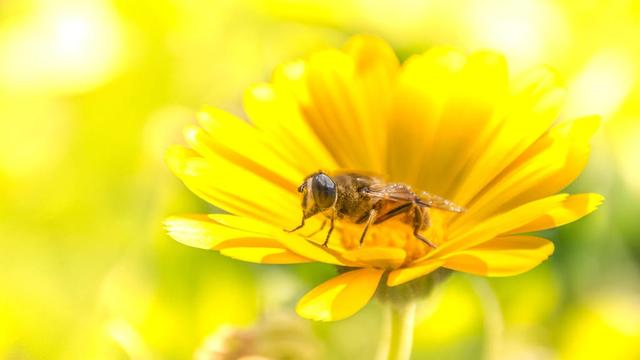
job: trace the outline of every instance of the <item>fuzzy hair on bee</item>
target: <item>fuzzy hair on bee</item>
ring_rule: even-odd
[[[457,213],[465,212],[464,208],[440,196],[423,191],[418,194],[407,184],[399,183],[387,183],[378,177],[351,172],[341,173],[331,176],[321,170],[306,177],[298,189],[302,196],[302,217],[300,225],[286,232],[294,232],[304,227],[305,220],[319,214],[324,214],[325,218],[320,228],[314,234],[324,229],[328,219],[330,224],[323,246],[328,246],[329,240],[334,227],[336,218],[356,224],[365,224],[358,244],[362,245],[366,237],[369,227],[382,223],[392,218],[404,215],[401,219],[412,228],[414,237],[435,249],[435,244],[420,233],[430,226],[429,208],[434,208]]]

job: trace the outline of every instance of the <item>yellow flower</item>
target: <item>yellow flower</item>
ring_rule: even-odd
[[[258,84],[247,91],[243,104],[250,123],[217,109],[207,108],[198,115],[200,127],[188,127],[184,133],[191,150],[177,145],[169,150],[166,158],[173,172],[197,195],[230,214],[193,215],[168,218],[165,224],[171,237],[193,247],[217,250],[223,255],[250,262],[276,264],[320,262],[352,268],[310,291],[299,303],[296,311],[303,317],[326,321],[346,318],[361,309],[373,296],[385,272],[388,286],[396,286],[426,275],[441,267],[484,276],[508,276],[528,271],[546,259],[554,251],[553,243],[540,237],[521,234],[553,228],[576,220],[594,210],[604,200],[599,194],[557,194],[580,174],[588,159],[589,141],[600,121],[596,116],[555,123],[566,93],[555,74],[547,68],[536,69],[510,80],[504,56],[484,50],[467,55],[455,49],[438,47],[412,57],[400,65],[392,49],[381,40],[367,36],[354,36],[342,50],[330,49],[313,54],[307,60],[288,63],[277,68],[270,83]],[[292,234],[282,231],[297,226],[301,215],[300,194],[296,191],[304,177],[319,170],[351,169],[385,175],[389,181],[404,183],[443,196],[468,209],[462,214],[431,210],[432,224],[423,234],[438,246],[434,249],[415,239],[409,226],[396,220],[372,226],[362,247],[357,245],[363,227],[338,220],[328,248],[320,246],[326,233],[308,235],[320,227],[321,215],[309,219],[304,229]]]

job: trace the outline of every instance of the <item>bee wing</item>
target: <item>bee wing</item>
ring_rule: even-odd
[[[440,196],[425,191],[421,192],[419,196],[415,194],[409,186],[401,183],[384,184],[373,184],[366,189],[367,194],[370,196],[391,201],[404,202],[414,202],[419,205],[430,207],[452,212],[459,213],[466,212],[465,208],[451,201]]]
[[[463,206],[458,205],[453,202],[442,197],[425,191],[420,193],[420,202],[424,203],[427,206],[444,210],[452,212],[461,213],[467,211]]]
[[[396,183],[388,184],[379,183],[381,184],[372,184],[366,189],[366,193],[371,197],[383,199],[392,201],[405,202],[412,202],[415,200],[419,200],[416,195],[408,185]]]

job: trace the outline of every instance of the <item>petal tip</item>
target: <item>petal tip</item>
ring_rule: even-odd
[[[274,97],[274,90],[271,84],[265,83],[258,83],[249,87],[245,92],[245,104],[248,100],[261,101],[271,101]]]
[[[400,276],[397,275],[392,272],[388,277],[386,283],[387,286],[392,287],[399,285],[403,283]]]
[[[296,307],[296,312],[302,317],[318,321],[335,321],[345,319],[355,314],[365,306],[374,295],[384,271],[370,268],[362,268],[343,273],[321,284],[310,291],[300,299]]]
[[[297,305],[295,310],[298,315],[306,319],[315,321],[328,322],[333,320],[328,312],[324,312],[310,311],[303,305],[302,305],[300,301]]]
[[[178,242],[188,246],[207,249],[210,248],[201,241],[201,234],[188,224],[198,220],[199,215],[185,215],[183,216],[171,216],[165,219],[162,223],[164,229],[169,237]]]
[[[603,195],[596,193],[591,193],[589,194],[590,200],[590,205],[591,211],[593,211],[600,207],[605,201],[606,199]]]
[[[164,156],[164,160],[167,165],[172,172],[177,175],[180,174],[185,162],[185,159],[190,156],[193,152],[192,150],[188,149],[183,146],[179,145],[170,145],[165,152]]]

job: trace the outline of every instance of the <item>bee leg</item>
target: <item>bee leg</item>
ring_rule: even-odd
[[[407,203],[405,204],[397,207],[388,212],[376,217],[374,224],[379,224],[394,217],[403,214],[401,213],[405,213],[411,209],[414,204],[412,203]]]
[[[284,229],[282,229],[286,232],[291,233],[296,231],[304,227],[305,223],[305,218],[303,213],[301,224],[294,228],[290,230]]]
[[[420,240],[432,248],[438,247],[429,240],[419,233],[420,230],[429,226],[430,220],[428,213],[428,209],[418,206],[414,206],[413,227],[413,234],[416,238]]]
[[[334,228],[334,222],[335,214],[335,210],[334,210],[331,216],[330,221],[330,227],[324,242],[322,245],[322,246],[327,247],[331,234]]]
[[[324,229],[325,226],[327,222],[327,221],[326,217],[321,224],[320,228],[317,230],[307,235],[304,236],[306,237],[311,237],[315,235]]]
[[[375,207],[369,211],[369,214],[368,219],[363,230],[361,237],[360,236],[359,246],[362,246],[363,243],[367,233],[369,226],[375,221],[378,211]]]

